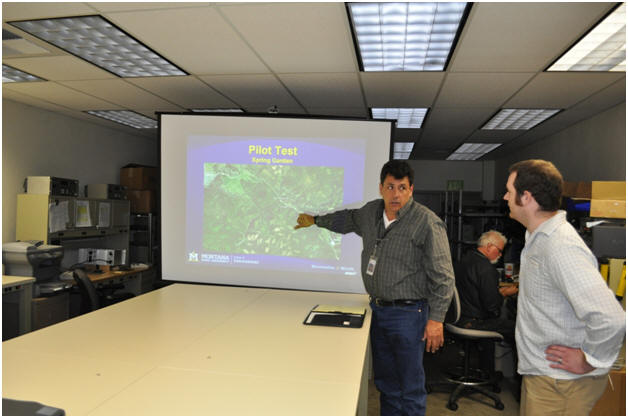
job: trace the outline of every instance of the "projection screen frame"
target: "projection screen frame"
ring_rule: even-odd
[[[379,170],[384,162],[389,160],[393,153],[393,141],[395,126],[395,120],[374,120],[370,119],[312,115],[298,115],[242,113],[163,112],[157,112],[158,120],[159,149],[158,150],[160,163],[161,187],[157,202],[162,217],[159,235],[163,280],[170,282],[238,286],[283,289],[359,293],[365,293],[358,264],[357,274],[353,279],[353,284],[349,286],[336,285],[328,282],[312,284],[311,280],[318,280],[313,278],[307,278],[308,274],[302,273],[295,274],[306,274],[305,285],[302,280],[288,283],[284,278],[276,282],[260,281],[253,279],[247,280],[235,279],[228,274],[224,274],[220,277],[209,277],[203,280],[191,279],[187,272],[181,276],[175,272],[167,252],[171,246],[165,245],[165,239],[170,239],[169,230],[173,222],[166,220],[166,215],[170,212],[165,208],[169,203],[168,196],[164,199],[164,185],[168,178],[170,167],[169,163],[164,164],[164,126],[163,119],[172,117],[213,118],[229,118],[246,120],[273,121],[291,121],[321,123],[336,123],[359,124],[363,126],[385,126],[388,130],[385,146],[379,145],[386,157],[380,158],[377,165],[376,172],[377,183],[370,182],[364,185],[364,197],[359,205],[348,205],[352,208],[358,207],[362,204],[380,196],[373,193],[377,188],[379,181]],[[369,176],[374,178],[372,171],[365,162],[365,177]],[[308,136],[304,136],[308,140],[313,139]],[[255,274],[255,269],[248,272]]]

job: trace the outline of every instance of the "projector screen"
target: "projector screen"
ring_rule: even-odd
[[[293,230],[298,213],[323,214],[346,208],[358,208],[368,201],[379,197],[379,171],[390,155],[391,121],[374,121],[265,116],[226,116],[211,114],[160,114],[161,158],[162,271],[164,280],[263,287],[364,293],[360,269],[361,238],[354,234],[340,235],[315,226]]]

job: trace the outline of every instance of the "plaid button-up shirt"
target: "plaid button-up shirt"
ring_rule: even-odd
[[[363,238],[363,248],[361,259],[361,267],[364,284],[367,291],[371,296],[387,300],[408,299],[427,299],[430,308],[429,319],[442,322],[449,307],[454,288],[454,276],[449,245],[443,221],[429,209],[411,199],[399,210],[396,221],[385,229],[383,219],[384,201],[380,199],[369,202],[360,209],[344,210],[317,217],[316,225],[344,235],[353,232]],[[373,275],[366,275],[366,269],[372,254],[377,259],[376,265]]]

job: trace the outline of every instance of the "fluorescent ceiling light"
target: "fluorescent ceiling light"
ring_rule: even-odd
[[[399,152],[411,152],[413,148],[415,143],[413,142],[395,142],[393,148],[394,151]]]
[[[549,118],[560,111],[562,109],[503,109],[484,125],[481,129],[486,130],[528,130]]]
[[[365,3],[349,3],[350,15],[355,31],[360,57],[364,71],[443,71],[452,48],[467,2],[386,3]]]
[[[12,22],[10,24],[81,58],[112,73],[121,77],[137,77],[187,75],[186,73],[100,16],[87,16]]]
[[[423,121],[428,110],[428,108],[371,108],[373,119],[393,119],[397,121],[396,124],[397,128],[421,128]]]
[[[96,116],[139,129],[157,129],[157,121],[135,112],[127,110],[91,110],[86,113]]]
[[[450,155],[447,158],[447,160],[475,160],[492,151],[502,145],[501,143],[464,143]]]
[[[408,159],[410,155],[410,152],[394,152],[393,155],[393,159],[397,160],[401,160]]]
[[[192,112],[203,113],[241,113],[245,112],[241,109],[237,108],[230,109],[226,108],[222,109],[191,109]]]
[[[22,39],[21,37],[7,30],[3,29],[2,30],[2,40],[9,40]]]
[[[9,66],[2,64],[2,70],[3,82],[24,82],[41,81],[45,81],[45,80],[25,72],[19,70]]]
[[[395,142],[393,145],[393,159],[408,159],[414,146],[415,142]]]
[[[626,5],[623,3],[602,21],[592,30],[571,48],[546,71],[626,71]]]

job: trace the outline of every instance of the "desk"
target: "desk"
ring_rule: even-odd
[[[88,273],[88,276],[97,288],[100,285],[112,283],[123,283],[125,286],[125,290],[136,295],[138,295],[147,291],[152,290],[152,283],[148,286],[144,284],[141,273],[149,270],[149,267],[142,267],[138,268],[134,268],[129,270],[121,270],[109,271],[101,273],[93,273],[95,272]]]
[[[9,276],[3,275],[2,282],[2,286],[3,292],[2,297],[3,307],[3,339],[4,341],[4,330],[11,334],[21,335],[31,331],[31,313],[32,285],[35,281],[35,277]],[[8,322],[5,324],[5,320],[9,321],[13,318],[17,313],[17,326],[15,327]],[[15,335],[6,335],[10,338]],[[4,315],[9,315],[5,319]],[[13,331],[12,328],[18,328]]]
[[[368,339],[371,316],[369,309],[362,328],[356,329],[302,325],[302,321],[314,305],[323,304],[368,307],[368,297],[363,295],[181,284],[175,284],[17,338],[3,343],[3,397],[31,400],[65,409],[68,415],[350,415],[358,412],[366,414],[368,368]]]

